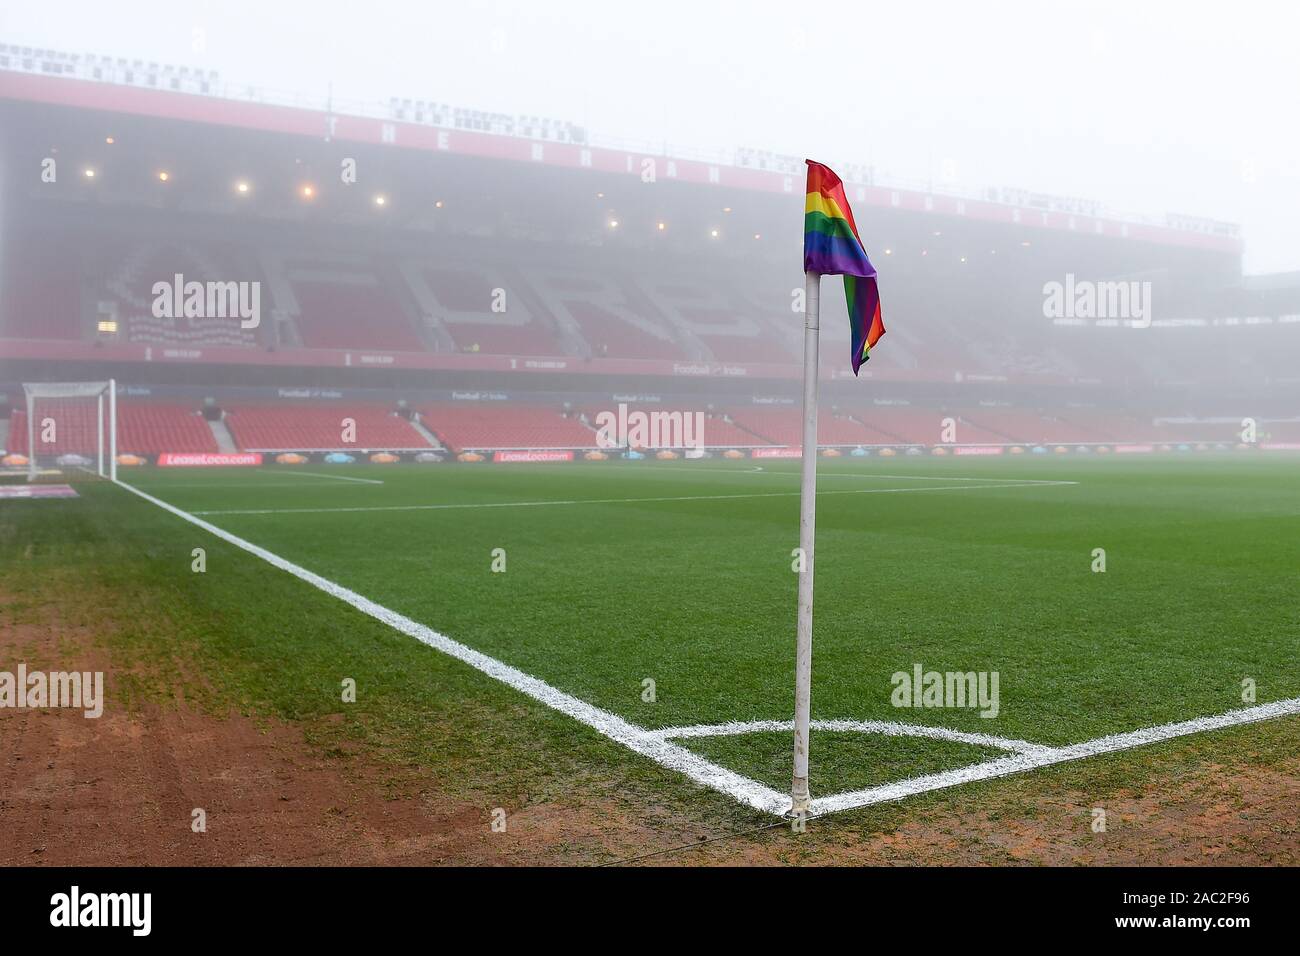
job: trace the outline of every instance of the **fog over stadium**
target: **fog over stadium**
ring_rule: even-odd
[[[484,110],[572,119],[601,136],[630,143],[721,151],[743,146],[868,165],[902,180],[974,188],[1005,186],[1096,200],[1116,209],[1145,214],[1181,213],[1242,224],[1248,272],[1300,271],[1300,132],[1289,121],[1300,73],[1291,45],[1300,13],[1284,3],[1236,3],[1226,36],[1222,5],[1200,2],[1000,3],[989,9],[960,3],[825,3],[814,17],[789,3],[662,3],[630,7],[594,2],[415,4],[396,2],[132,2],[111,5],[55,0],[40,4],[8,4],[0,14],[0,31],[11,43],[218,69],[226,79],[323,102],[331,89],[339,100],[386,102],[390,96],[420,97]]]
[[[0,687],[30,621],[106,608],[105,671],[69,663],[112,729],[70,757],[24,697],[14,706],[24,767],[73,768],[105,810],[105,852],[85,851],[61,784],[0,785],[0,864],[25,859],[57,829],[48,863],[570,862],[567,838],[527,829],[539,804],[644,825],[644,848],[588,825],[571,859],[610,863],[733,837],[952,789],[963,803],[941,839],[886,841],[926,862],[1007,862],[1005,835],[963,836],[1053,802],[1021,789],[999,808],[996,780],[1182,739],[1216,768],[1244,754],[1294,783],[1295,743],[1215,751],[1202,735],[1300,717],[1300,660],[1294,652],[1294,554],[1300,425],[1299,7],[1269,3],[710,3],[47,2],[0,9],[0,582]],[[356,858],[352,812],[376,807],[368,782],[246,810],[225,783],[284,778],[228,726],[184,734],[249,755],[240,771],[220,752],[184,783],[115,776],[120,743],[158,730],[121,725],[151,694],[269,720],[337,756],[411,769],[425,790],[397,794]],[[1300,843],[1268,855],[1291,804],[1205,839],[1250,861],[1300,861]],[[1056,834],[1014,841],[1034,863],[1162,859]],[[234,839],[198,850],[150,816],[201,801]],[[1105,781],[1066,769],[1068,820],[1095,834]],[[1151,760],[1106,766],[1118,793],[1152,814]],[[873,816],[862,833],[807,846],[881,861]],[[73,687],[55,659],[31,668],[45,688]],[[139,772],[179,766],[163,720],[161,758]],[[817,664],[813,669],[813,552],[817,560]],[[276,767],[306,765],[291,744]]]
[[[308,369],[338,365],[339,349],[374,350],[324,378],[369,388],[537,388],[578,420],[610,388],[663,401],[682,390],[695,406],[794,400],[801,345],[797,306],[802,158],[831,163],[850,185],[867,250],[882,270],[883,315],[891,333],[867,373],[892,392],[843,381],[848,334],[841,296],[826,294],[822,357],[832,401],[889,406],[927,402],[981,443],[1232,441],[1247,418],[1289,420],[1297,307],[1297,131],[1282,117],[1296,68],[1281,30],[1257,30],[1264,48],[1225,50],[1210,7],[1000,6],[996,18],[955,7],[845,7],[805,22],[776,7],[710,5],[615,12],[597,5],[459,5],[445,10],[335,5],[139,4],[121,8],[71,4],[7,11],[10,78],[41,74],[59,90],[92,89],[69,109],[13,108],[5,222],[11,339],[76,338],[102,349],[205,344],[203,355],[145,355],[154,385],[321,385]],[[191,282],[245,282],[274,322],[231,330],[175,313],[129,315],[187,271]],[[33,272],[61,255],[82,288],[56,307],[81,313],[59,333],[31,309],[49,290]],[[150,216],[173,234],[171,266],[145,248],[115,264],[116,229],[151,230]],[[836,444],[930,444],[930,431],[845,413],[866,429]],[[1100,400],[1142,420],[1119,428],[1061,418],[1060,409]],[[65,160],[63,182],[22,181],[21,164]],[[740,422],[755,444],[793,444],[783,425]],[[69,258],[64,229],[105,236],[103,247]],[[293,245],[306,239],[329,250],[315,266],[294,263]],[[247,365],[229,347],[271,350],[280,369]],[[315,281],[346,259],[348,271],[330,293]],[[1007,424],[1014,405],[1057,425]],[[412,276],[450,254],[463,270]],[[272,252],[266,221],[283,229],[288,246]],[[1240,18],[1267,20],[1275,11],[1247,6]],[[587,281],[586,302],[566,298]]]

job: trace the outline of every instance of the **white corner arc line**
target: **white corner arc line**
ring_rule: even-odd
[[[1026,741],[978,733],[965,732],[939,727],[888,721],[864,720],[832,720],[810,720],[810,729],[833,732],[876,734],[890,736],[918,737],[970,744],[1018,753],[1044,753],[1053,749]],[[793,732],[794,724],[792,720],[762,720],[664,728],[652,732],[665,739],[688,739],[772,732]]]
[[[1300,714],[1300,698],[1293,698],[1211,716],[1146,728],[1130,732],[1112,735],[1058,748],[1044,748],[1038,752],[1017,754],[949,771],[917,777],[889,784],[813,799],[810,805],[810,815],[815,816],[873,805],[976,781],[992,779],[1052,765],[1130,749],[1197,733],[1263,721],[1283,716]]]
[[[561,712],[635,752],[757,810],[779,815],[787,808],[788,796],[711,762],[685,748],[669,742],[617,716],[585,702],[515,668],[475,650],[321,576],[119,480],[119,486],[170,513],[247,552],[352,606],[357,610],[517,690],[552,709]]]
[[[196,511],[192,514],[210,516],[227,515],[304,514],[364,512],[395,512],[589,505],[594,504],[620,504],[792,497],[799,497],[800,491],[785,492],[765,492],[710,495],[664,496],[627,498],[549,500],[510,502],[444,503],[439,504],[306,508],[224,509]],[[1075,485],[1079,482],[1062,480],[1029,484],[1023,481],[1012,484],[873,488],[842,490],[818,490],[817,496],[986,490],[1002,488],[1029,488],[1049,486]]]

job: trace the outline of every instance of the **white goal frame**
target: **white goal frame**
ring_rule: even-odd
[[[38,399],[80,398],[95,398],[97,415],[96,475],[117,482],[117,391],[115,379],[96,382],[33,383],[23,383],[26,406],[28,481],[33,482],[38,475],[36,437],[35,405]],[[107,406],[107,428],[105,422],[105,406]]]

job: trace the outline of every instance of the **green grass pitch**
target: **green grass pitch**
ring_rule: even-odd
[[[1254,680],[1258,703],[1300,697],[1296,576],[1300,568],[1300,468],[1294,457],[1236,456],[827,459],[820,461],[812,718],[897,721],[1057,745],[1243,708],[1243,680]],[[428,465],[123,471],[122,480],[556,687],[645,728],[791,718],[792,710],[799,462],[712,461],[618,462],[563,465]],[[401,635],[377,640],[374,628],[338,628],[350,609],[323,597],[305,610],[295,602],[305,586],[120,489],[86,481],[80,500],[0,502],[0,528],[8,542],[53,561],[72,554],[122,563],[104,572],[125,589],[141,574],[205,611],[214,658],[227,661],[248,695],[292,715],[336,707],[339,672],[363,674],[368,692],[400,722],[443,713],[437,733],[450,734],[457,694],[473,693],[475,684],[447,685],[448,661]],[[815,795],[836,793],[966,765],[998,754],[968,742],[813,732],[810,776]],[[924,670],[998,672],[998,716],[982,718],[976,708],[895,708],[891,674]],[[681,741],[706,758],[778,790],[788,789],[791,760],[788,733],[762,733]],[[190,572],[193,547],[210,550],[206,574]],[[226,616],[262,622],[223,637]],[[505,549],[505,573],[493,571],[494,549]],[[1105,550],[1105,573],[1093,571],[1098,548]]]

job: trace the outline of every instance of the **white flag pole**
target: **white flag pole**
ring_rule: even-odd
[[[109,477],[112,482],[117,482],[117,400],[115,379],[110,379],[108,384],[109,412]]]
[[[800,548],[803,559],[803,569],[799,576],[795,683],[794,758],[791,814],[807,813],[809,806],[808,766],[812,649],[812,629],[816,486],[819,329],[819,273],[805,272],[805,291],[804,381],[800,518]]]

